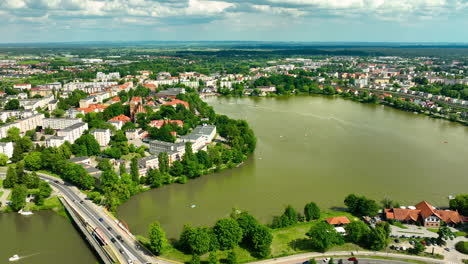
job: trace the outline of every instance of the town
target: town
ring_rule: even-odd
[[[203,100],[212,97],[266,97],[317,95],[338,97],[363,103],[379,104],[464,125],[468,124],[468,69],[467,58],[383,56],[299,56],[250,59],[240,58],[229,66],[223,67],[202,56],[159,56],[153,54],[93,56],[84,56],[67,53],[36,56],[10,55],[0,59],[0,160],[2,184],[0,195],[0,209],[6,212],[16,211],[23,215],[30,215],[36,210],[65,207],[75,222],[85,219],[79,227],[91,243],[105,263],[144,263],[155,260],[148,255],[163,253],[163,248],[155,246],[150,238],[134,237],[123,223],[104,213],[115,216],[118,207],[135,195],[151,189],[174,183],[184,184],[203,175],[241,166],[255,150],[257,140],[247,121],[234,119],[218,114]],[[461,261],[460,252],[450,249],[466,242],[466,194],[450,198],[450,207],[439,209],[424,201],[414,206],[403,206],[391,201],[382,201],[382,205],[364,197],[349,195],[344,201],[348,212],[320,211],[315,203],[306,205],[303,215],[288,205],[283,215],[274,217],[271,224],[265,226],[246,212],[236,211],[228,218],[219,220],[213,227],[184,227],[177,244],[168,246],[181,254],[177,260],[198,264],[202,255],[210,261],[213,252],[219,249],[226,255],[227,263],[237,263],[233,248],[245,242],[249,256],[240,262],[302,252],[289,244],[288,253],[274,251],[276,247],[283,248],[284,244],[272,246],[274,230],[294,231],[297,226],[306,225],[310,232],[292,235],[299,240],[310,236],[314,249],[320,252],[343,247],[342,254],[360,250],[382,251],[391,249],[391,254],[407,253],[409,257],[438,260]],[[216,234],[221,242],[225,225],[236,226],[237,238],[214,250],[197,244],[197,236],[202,240]],[[311,252],[308,263],[322,256]],[[160,232],[159,224],[154,224],[149,231]],[[257,237],[248,227],[259,231]],[[131,246],[117,246],[118,241]],[[252,226],[243,226],[247,220]]]

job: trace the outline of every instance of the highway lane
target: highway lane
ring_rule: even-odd
[[[60,191],[63,195],[67,197],[70,202],[76,201],[71,206],[78,208],[90,221],[91,219],[93,226],[99,227],[109,241],[106,242],[110,244],[112,243],[110,240],[114,237],[116,240],[115,244],[118,245],[113,247],[118,250],[114,253],[123,255],[124,259],[127,260],[127,263],[150,263],[144,256],[143,257],[144,253],[134,248],[133,246],[121,241],[116,238],[119,234],[116,232],[115,227],[109,231],[108,228],[113,226],[110,222],[116,225],[116,223],[112,220],[109,221],[109,217],[103,217],[99,214],[95,212],[93,213],[94,210],[87,205],[88,201],[83,200],[81,204],[82,199],[68,186],[65,184],[55,182],[55,180],[51,180],[50,175],[49,177],[41,175],[39,175],[42,179],[46,179],[51,185]],[[119,253],[118,249],[123,249],[123,253]],[[135,241],[135,247],[138,245]],[[101,217],[102,221],[98,221]]]

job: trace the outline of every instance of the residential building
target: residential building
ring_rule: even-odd
[[[140,175],[144,175],[147,174],[147,170],[152,169],[158,169],[159,167],[159,162],[158,157],[157,155],[154,155],[150,156],[138,159],[138,163]]]
[[[58,147],[65,143],[66,140],[64,136],[53,136],[47,139],[46,140],[46,146],[49,147]]]
[[[95,129],[89,132],[94,136],[101,147],[107,146],[109,144],[111,137],[111,133],[110,129]]]
[[[69,141],[70,143],[74,143],[76,139],[77,139],[83,135],[84,131],[88,129],[88,124],[86,123],[81,122],[70,126],[57,132],[57,136],[63,136],[65,139],[65,141]]]
[[[14,84],[13,87],[15,89],[31,89],[32,85],[31,87],[31,84],[25,83],[23,84]]]
[[[426,202],[427,201],[422,201],[414,207],[402,208],[393,208],[384,210],[384,214],[385,218],[412,224],[419,223],[426,227],[436,228],[440,227],[441,220],[443,221],[448,225],[452,225],[457,224],[463,222],[463,217],[457,211],[445,210],[438,210],[434,207]]]
[[[112,72],[108,74],[102,73],[104,72],[98,72],[96,75],[96,79],[100,81],[107,81],[115,79],[120,79],[120,73],[118,72]]]
[[[0,142],[0,153],[6,154],[5,155],[9,158],[11,158],[13,154],[13,143],[11,142]]]
[[[178,99],[175,99],[171,101],[164,104],[165,105],[173,106],[175,109],[177,105],[181,104],[186,107],[185,108],[189,109],[189,103]]]
[[[157,128],[159,129],[166,124],[175,124],[180,127],[183,127],[183,121],[179,120],[152,120],[148,125],[148,126]]]
[[[64,129],[77,123],[79,123],[83,121],[79,118],[45,118],[43,121],[43,128],[51,128],[57,130]]]

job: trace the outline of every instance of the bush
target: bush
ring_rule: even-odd
[[[464,254],[468,254],[468,242],[466,241],[462,241],[458,242],[455,246],[456,250]]]

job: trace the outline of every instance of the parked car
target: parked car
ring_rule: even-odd
[[[111,238],[111,242],[114,243],[116,242],[116,239],[115,238]]]
[[[101,222],[103,222],[103,218],[101,218],[97,219]]]
[[[327,258],[323,259],[324,264],[325,263],[328,263],[330,260],[330,258]]]
[[[359,260],[355,257],[350,257],[352,258],[348,258],[348,261],[354,261],[352,262],[357,261]]]
[[[450,252],[450,248],[444,248],[444,250],[448,251],[449,252]]]

